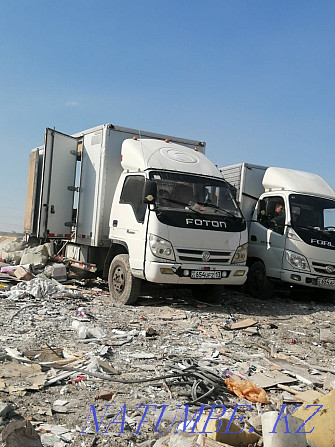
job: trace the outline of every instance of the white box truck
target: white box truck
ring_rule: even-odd
[[[247,230],[245,220],[218,168],[204,155],[206,143],[105,124],[69,136],[52,129],[46,129],[44,145],[33,149],[30,157],[25,222],[25,232],[31,240],[43,241],[53,240],[65,245],[65,254],[67,258],[89,269],[93,266],[109,281],[110,294],[113,302],[119,305],[136,302],[142,282],[181,285],[191,288],[195,296],[215,297],[221,285],[241,285],[246,279]]]
[[[222,175],[233,187],[235,198],[239,203],[243,214],[248,222],[249,238],[247,263],[249,267],[248,277],[245,285],[250,294],[255,297],[266,298],[272,295],[276,285],[283,289],[285,285],[292,289],[293,286],[303,286],[316,295],[335,295],[335,191],[326,181],[316,174],[283,168],[258,166],[246,163],[241,163],[220,168]]]

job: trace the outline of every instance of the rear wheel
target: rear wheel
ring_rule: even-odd
[[[193,298],[197,300],[206,302],[211,303],[220,303],[222,298],[222,294],[224,289],[224,286],[218,285],[191,285],[190,288]]]
[[[125,254],[121,254],[114,257],[110,266],[108,278],[110,296],[113,303],[118,306],[135,303],[140,293],[141,282],[140,278],[136,278],[132,275],[129,262],[129,255]]]
[[[247,288],[248,292],[251,296],[255,298],[266,299],[272,298],[274,294],[274,284],[267,278],[266,274],[266,270],[264,264],[260,261],[255,261],[249,268],[247,279]]]

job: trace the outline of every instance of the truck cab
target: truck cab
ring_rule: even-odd
[[[131,302],[137,298],[139,281],[144,280],[152,283],[169,284],[190,287],[195,296],[208,296],[219,292],[219,286],[226,284],[242,284],[246,278],[247,233],[245,220],[230,190],[230,186],[223,180],[219,171],[204,154],[197,150],[191,150],[174,143],[143,139],[125,140],[122,146],[121,163],[123,170],[119,180],[111,210],[110,235],[114,248],[118,245],[125,246],[125,252],[113,258],[109,271],[109,281],[111,294],[116,302]]]

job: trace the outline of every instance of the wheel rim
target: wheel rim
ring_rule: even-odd
[[[125,285],[125,273],[122,267],[118,266],[114,269],[112,279],[112,284],[114,291],[120,294],[124,291]]]

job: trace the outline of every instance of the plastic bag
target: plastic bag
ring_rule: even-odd
[[[231,391],[239,397],[244,398],[252,402],[257,402],[265,404],[269,404],[269,400],[265,390],[259,387],[250,380],[234,380],[231,378],[226,378],[225,383],[229,390]]]

